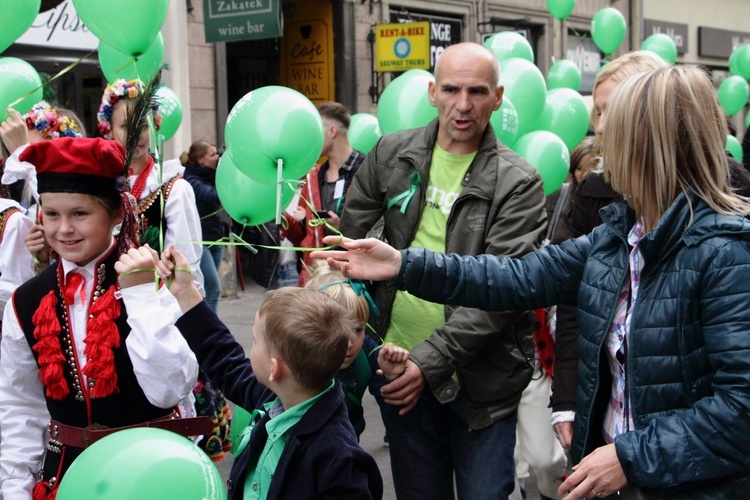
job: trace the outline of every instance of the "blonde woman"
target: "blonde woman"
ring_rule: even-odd
[[[750,204],[732,193],[724,147],[727,126],[710,79],[695,66],[667,67],[627,79],[615,88],[607,106],[607,124],[603,139],[604,174],[626,200],[603,209],[603,224],[585,236],[536,251],[521,259],[444,255],[413,248],[399,252],[376,240],[343,241],[344,252],[315,252],[314,258],[326,257],[349,277],[363,279],[396,279],[394,285],[424,299],[492,310],[529,309],[577,300],[579,323],[579,381],[576,419],[571,454],[577,466],[558,491],[567,498],[606,497],[617,492],[684,499],[745,498],[750,488],[750,321],[747,311],[750,264]]]

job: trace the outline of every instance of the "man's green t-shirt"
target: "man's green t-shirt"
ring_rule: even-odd
[[[426,202],[412,246],[421,247],[437,252],[445,253],[445,240],[448,218],[453,204],[463,190],[462,181],[477,152],[466,154],[452,154],[443,150],[436,143],[433,152],[429,181],[426,190]],[[445,322],[444,306],[419,299],[404,291],[398,291],[392,309],[390,324],[386,334],[386,340],[406,349],[410,350],[425,340],[435,328],[442,326]]]

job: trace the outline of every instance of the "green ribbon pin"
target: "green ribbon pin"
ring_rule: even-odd
[[[406,212],[408,205],[421,183],[421,175],[416,171],[412,173],[410,180],[410,186],[407,190],[391,199],[387,205],[387,209],[389,209],[401,200],[402,202],[400,211],[403,215]]]

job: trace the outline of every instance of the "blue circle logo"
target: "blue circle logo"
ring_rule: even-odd
[[[402,59],[407,57],[410,54],[411,48],[410,42],[405,38],[401,38],[395,41],[394,48],[394,52],[396,56]]]

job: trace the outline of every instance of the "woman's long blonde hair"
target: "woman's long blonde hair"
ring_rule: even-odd
[[[718,101],[717,94],[706,73],[696,66],[669,67],[630,77],[616,87],[608,103],[606,127],[603,138],[603,153],[605,176],[615,189],[625,197],[645,224],[647,230],[653,229],[660,218],[679,194],[692,190],[716,211],[723,214],[739,213],[743,215],[750,213],[750,203],[732,193],[725,147],[727,131],[725,115]]]

